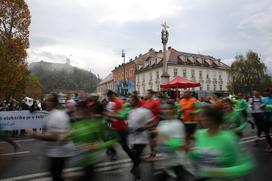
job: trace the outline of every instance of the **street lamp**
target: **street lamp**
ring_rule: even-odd
[[[123,59],[123,65],[124,73],[124,77],[122,85],[121,93],[123,96],[127,96],[127,88],[126,77],[125,72],[126,74],[125,70],[126,72],[125,65],[125,53],[124,49],[122,49],[121,56]]]

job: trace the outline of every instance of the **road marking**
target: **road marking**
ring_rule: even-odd
[[[122,159],[122,160],[107,162],[105,162],[97,164],[95,167],[103,167],[111,165],[115,165],[125,163],[131,162],[131,159]]]
[[[43,177],[51,175],[48,173],[50,172],[42,172],[44,173],[39,173],[26,175],[14,177],[9,178],[5,179],[1,179],[1,181],[14,181],[23,180],[39,177]]]
[[[0,156],[4,156],[17,155],[30,153],[30,151],[24,151],[22,152],[18,152],[8,153],[0,154]]]
[[[239,139],[243,141],[244,140],[246,140],[256,138],[256,136],[249,136],[251,137],[246,137]]]
[[[239,144],[242,144],[256,141],[256,139],[252,139],[250,140],[240,141]],[[259,139],[260,141],[265,139],[266,138],[261,138]]]
[[[125,163],[127,164],[117,165],[112,166],[101,168],[94,169],[98,172],[102,172],[114,170],[121,168],[127,167],[132,165],[132,163]]]
[[[239,139],[242,141],[251,139],[255,138],[256,140],[257,136],[249,136],[251,137],[246,137]],[[263,138],[265,138],[265,136],[261,136],[261,140]],[[272,134],[269,135],[272,136]]]
[[[120,160],[100,163],[95,166],[97,172],[103,172],[108,171],[115,170],[119,168],[122,168],[130,166],[132,164],[130,159],[124,159]],[[47,177],[50,175],[49,172],[41,172],[43,173],[39,173],[26,175],[14,177],[3,179],[0,180],[3,181],[16,181],[30,179],[35,179],[31,181],[44,181],[51,180],[51,179]],[[239,144],[243,144],[256,141],[255,140],[256,136],[250,136],[252,137],[248,137],[242,138]],[[83,169],[80,167],[72,167],[74,168],[69,168],[64,170],[65,173],[70,172],[82,171],[81,170]],[[28,153],[31,151],[26,151],[24,152],[17,152],[18,155],[19,154],[23,154]],[[39,179],[38,180],[39,177],[44,177]],[[16,154],[16,153],[9,153],[12,154]]]
[[[42,172],[40,173],[32,174],[20,176],[14,177],[3,179],[0,180],[3,181],[16,181],[30,179],[35,179],[31,181],[38,181],[41,179],[38,177],[46,177],[46,178],[40,178],[45,180],[43,181],[47,181],[48,178],[47,178],[50,174],[49,172]],[[103,172],[108,171],[115,170],[119,168],[122,168],[127,167],[132,165],[132,163],[125,163],[127,164],[123,164],[110,166],[100,168],[96,168],[95,171],[99,172]],[[74,168],[65,169],[64,172],[65,173],[73,172],[82,170],[82,168],[80,167],[72,167]],[[127,161],[127,159],[123,159],[125,160],[119,160],[123,162],[119,162],[121,163]],[[117,164],[116,161],[115,164]]]
[[[24,139],[20,140],[11,140],[17,143],[24,142],[28,142],[36,140],[34,139]],[[0,143],[1,144],[7,143],[8,142],[2,141]]]
[[[35,141],[35,139],[23,139],[21,140],[14,140],[16,143],[19,142],[17,143],[22,142],[26,142]],[[36,141],[37,141],[37,140],[36,139]]]
[[[48,177],[44,178],[42,178],[31,180],[29,181],[52,181],[52,178]]]

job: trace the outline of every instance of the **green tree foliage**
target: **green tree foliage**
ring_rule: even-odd
[[[26,59],[27,55],[26,50],[29,46],[29,27],[31,20],[30,13],[27,5],[25,0],[0,0],[0,71],[0,99],[6,98],[12,96],[15,91],[18,87],[22,87],[22,92],[24,89],[23,80],[26,78],[27,74]]]
[[[18,82],[16,87],[11,94],[13,95],[11,96],[17,100],[21,100],[25,97],[27,96],[28,97],[34,98],[36,99],[41,97],[42,96],[42,92],[41,85],[38,79],[35,75],[30,73],[31,72],[27,72],[27,76],[26,76],[21,80]]]
[[[42,95],[42,89],[41,84],[39,80],[35,75],[30,73],[28,76],[27,82],[25,88],[25,96],[26,96],[37,99],[38,97],[39,99]]]
[[[90,72],[77,68],[73,67],[73,71],[69,72],[70,71],[63,71],[65,70],[60,71],[50,70],[41,64],[39,65],[41,66],[35,66],[37,67],[31,69],[32,73],[37,76],[42,86],[42,91],[45,93],[50,93],[51,91],[58,90],[83,90],[87,92],[92,92],[95,90],[96,86],[100,80],[93,74]]]
[[[248,51],[245,57],[242,55],[236,55],[235,60],[232,64],[229,71],[230,79],[229,90],[235,93],[240,92],[250,93],[253,89],[255,89],[261,91],[262,91],[268,88],[272,85],[271,78],[267,73],[266,71],[267,69],[265,65],[260,59],[257,53],[252,51]]]

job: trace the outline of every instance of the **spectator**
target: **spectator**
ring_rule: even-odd
[[[23,99],[21,105],[20,104],[21,110],[30,110],[29,104],[28,106],[26,103],[26,99],[27,98]]]
[[[37,101],[34,101],[32,105],[32,107],[31,105],[29,110],[31,111],[29,112],[40,111],[41,110],[39,106],[38,105]]]

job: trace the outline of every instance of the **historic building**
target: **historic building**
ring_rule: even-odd
[[[114,90],[113,78],[113,74],[111,73],[107,76],[100,82],[99,83],[97,86],[97,93],[101,95],[106,93],[108,89],[109,90]]]
[[[112,72],[113,73],[114,91],[119,95],[127,95],[127,94],[132,92],[135,91],[135,87],[136,73],[135,75],[136,69],[136,65],[135,63],[131,58],[128,63],[122,64],[115,68]]]
[[[183,52],[175,50],[174,48],[169,47],[166,51],[167,71],[170,77],[168,78],[171,80],[178,75],[183,77],[189,80],[195,81],[201,83],[201,87],[194,88],[195,91],[200,92],[205,92],[226,91],[228,83],[228,75],[227,71],[229,67],[218,59],[211,56],[198,54],[188,53]],[[146,90],[151,89],[156,91],[160,91],[160,85],[162,82],[161,76],[163,72],[163,51],[155,51],[154,49],[150,49],[146,54],[140,55],[134,60],[136,64],[136,89],[140,95],[144,95]]]

